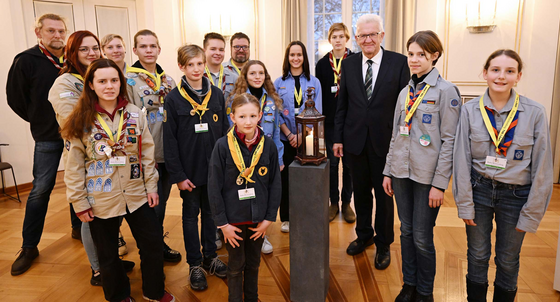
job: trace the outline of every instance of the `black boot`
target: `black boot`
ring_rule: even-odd
[[[470,302],[487,302],[486,298],[488,286],[488,284],[477,283],[470,280],[469,281],[468,277],[466,278],[467,284],[467,301]]]
[[[516,296],[517,288],[515,290],[511,291],[506,290],[494,284],[494,292],[493,301],[496,302],[512,302],[514,301]]]

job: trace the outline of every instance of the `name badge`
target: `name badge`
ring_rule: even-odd
[[[164,107],[159,107],[159,113],[163,114],[164,112]]]
[[[244,189],[238,190],[238,192],[239,200],[243,200],[256,198],[255,189],[253,188],[246,188],[248,189]]]
[[[195,124],[195,133],[199,133],[208,132],[208,123],[202,123],[198,124]]]
[[[132,112],[130,113],[131,117],[137,117],[135,118],[139,117],[138,113],[134,112]]]
[[[335,85],[333,86],[331,86],[331,93],[336,93],[338,91],[338,87]]]
[[[492,156],[487,156],[486,159],[485,165],[489,167],[500,169],[504,169],[506,168],[507,160],[506,158],[500,158]]]
[[[399,134],[402,136],[407,136],[408,138],[409,134],[409,128],[406,126],[400,126],[400,129]]]
[[[112,166],[125,166],[126,164],[126,157],[124,156],[114,156],[109,159],[109,165]]]
[[[299,115],[300,109],[301,108],[294,108],[294,111],[295,115]]]

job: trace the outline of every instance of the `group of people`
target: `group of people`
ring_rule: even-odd
[[[303,139],[294,122],[305,101],[303,92],[311,88],[316,108],[325,115],[325,140],[331,167],[329,221],[341,211],[345,221],[356,224],[357,238],[347,247],[347,255],[358,255],[371,245],[376,244],[375,267],[383,270],[391,264],[390,246],[394,240],[394,195],[401,226],[403,288],[395,301],[433,301],[436,260],[432,231],[452,174],[454,195],[460,217],[465,221],[468,243],[467,300],[486,301],[488,264],[491,253],[490,237],[494,218],[497,226],[496,255],[497,272],[494,287],[494,301],[513,301],[516,295],[519,255],[525,232],[536,232],[552,195],[552,157],[545,107],[515,92],[513,88],[521,78],[522,60],[516,52],[502,49],[491,54],[481,70],[489,86],[485,94],[463,105],[458,87],[443,78],[434,66],[444,51],[438,36],[432,31],[419,31],[407,41],[407,56],[383,49],[383,21],[378,15],[364,15],[357,20],[355,38],[362,51],[354,54],[345,46],[351,37],[344,23],[334,23],[327,34],[333,49],[318,61],[312,76],[305,44],[293,40],[286,48],[281,75],[273,82],[263,61],[250,60],[250,38],[239,32],[230,37],[231,60],[224,62],[226,40],[218,33],[206,33],[202,48],[193,44],[181,46],[177,52],[178,65],[183,75],[177,83],[156,63],[161,50],[156,33],[145,29],[135,34],[133,52],[139,59],[129,67],[125,62],[126,45],[122,37],[111,33],[100,40],[90,31],[76,31],[66,39],[66,26],[62,17],[49,13],[38,18],[35,29],[39,44],[17,55],[9,72],[7,87],[8,103],[18,115],[30,123],[35,144],[33,188],[27,201],[22,250],[12,266],[12,276],[27,272],[36,256],[49,200],[61,155],[65,166],[65,180],[73,225],[73,237],[81,239],[92,268],[91,285],[102,285],[107,301],[132,301],[127,274],[135,265],[118,257],[128,251],[119,229],[125,218],[140,249],[144,299],[151,301],[175,301],[173,295],[165,291],[163,261],[180,262],[183,256],[164,242],[163,220],[172,185],[176,183],[183,201],[182,213],[183,233],[191,289],[207,290],[207,274],[228,279],[229,301],[258,301],[258,273],[261,254],[274,251],[265,233],[280,211],[281,232],[289,232],[289,167]],[[225,243],[229,257],[226,266],[216,251]],[[340,193],[338,172],[342,156],[343,185]],[[372,226],[373,200],[375,193],[375,222]],[[349,206],[353,192],[355,213]]]

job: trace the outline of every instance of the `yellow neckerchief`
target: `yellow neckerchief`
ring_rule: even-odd
[[[301,107],[302,99],[303,96],[302,91],[301,85],[300,84],[299,95],[297,90],[294,86],[294,93],[296,101],[297,101],[298,107]]]
[[[422,101],[424,97],[428,90],[429,90],[430,86],[429,84],[425,84],[421,93],[415,101],[413,105],[410,110],[411,111],[406,112],[405,123],[405,125],[408,124],[417,108]],[[410,102],[410,93],[407,92],[407,96],[405,106],[405,111],[408,110],[408,105]]]
[[[482,95],[479,101],[479,105],[483,120],[487,130],[489,133],[496,148],[496,154],[499,154],[499,146],[501,142],[504,138],[508,130],[508,129],[514,118],[519,106],[519,95],[520,94],[516,93],[516,97],[512,109],[508,115],[501,129],[497,138],[496,138],[493,127],[490,120],[487,112],[484,106],[483,97]]]
[[[79,74],[73,73],[70,74],[74,76],[77,78],[83,82],[84,82],[84,81],[83,77]]]
[[[333,73],[335,74],[334,75],[334,83],[336,84],[338,83],[338,79],[337,72],[339,74],[340,74],[342,59],[343,61],[344,56],[340,58],[338,62],[338,67],[336,59],[337,60],[334,56],[334,53],[333,56],[333,64],[335,69],[337,73]]]
[[[238,74],[239,75],[240,75],[240,71],[238,67],[233,63],[233,60],[230,60],[231,65],[234,67]]]
[[[194,111],[200,116],[200,120],[201,120],[204,113],[208,110],[207,106],[209,101],[211,97],[211,89],[209,89],[209,90],[202,103],[203,104],[199,104],[191,98],[182,86],[182,79],[180,83],[179,90],[180,94],[192,105]],[[191,115],[195,115],[193,114],[191,113]]]
[[[247,168],[244,161],[243,156],[236,138],[234,136],[234,132],[236,127],[234,125],[227,135],[228,145],[230,152],[235,164],[240,172],[238,178],[243,178],[249,183],[256,183],[251,178],[253,174],[255,166],[256,166],[262,154],[265,138],[262,134],[260,140],[253,153],[253,156],[251,162],[251,166]]]
[[[152,78],[154,81],[156,85],[153,89],[155,91],[159,91],[159,90],[161,86],[161,78],[165,73],[165,71],[162,71],[162,73],[158,74],[156,69],[156,76],[144,69],[136,67],[127,67],[127,72],[138,73],[143,73]]]
[[[111,130],[98,112],[96,115],[97,119],[108,136],[114,143],[117,143],[119,139],[121,131],[122,131],[123,125],[124,112],[122,110],[124,109],[119,109],[119,111],[121,111],[119,124],[118,128],[118,132],[116,133],[116,137],[114,137],[112,132]]]
[[[205,70],[205,71],[211,83],[211,84],[221,89],[222,87],[222,83],[224,70],[223,65],[220,65],[219,80],[219,81],[217,86],[215,85],[210,71],[206,65]]]

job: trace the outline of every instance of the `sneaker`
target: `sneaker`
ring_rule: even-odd
[[[269,242],[268,237],[269,236],[265,236],[264,239],[263,244],[261,250],[263,254],[269,254],[273,252],[273,247],[271,243]]]
[[[79,227],[75,227],[77,228],[72,228],[71,237],[74,239],[82,241],[81,234],[81,228]]]
[[[90,284],[93,286],[102,286],[102,283],[101,274],[98,270],[97,272],[92,269],[92,276],[90,280]]]
[[[203,262],[203,268],[208,271],[210,275],[215,275],[220,278],[225,278],[226,276],[227,269],[227,265],[218,258],[222,256],[217,256],[213,258],[205,258]]]
[[[34,247],[35,248],[21,248],[19,252],[18,251],[19,255],[14,262],[11,268],[11,275],[14,276],[20,275],[27,271],[31,266],[34,259],[38,257],[39,253],[38,248]]]
[[[157,302],[173,302],[175,301],[175,297],[171,294],[166,291],[165,290],[163,297],[158,300],[156,299],[152,299],[148,298],[145,296],[143,296],[144,299],[148,301]]]
[[[217,250],[220,250],[223,246],[222,239],[221,241],[220,235],[218,230],[216,233],[216,238],[215,243],[217,247]]]
[[[128,273],[132,271],[135,266],[135,263],[133,261],[121,260],[122,262],[123,267],[126,273]]]
[[[199,265],[195,266],[190,266],[189,278],[191,290],[192,289],[196,291],[201,291],[207,289],[208,286],[206,278],[206,271]]]
[[[128,254],[128,250],[126,244],[126,243],[121,232],[119,232],[118,243],[118,248],[119,256],[123,256],[127,254]]]
[[[164,253],[163,255],[164,261],[169,262],[176,263],[181,261],[182,257],[179,251],[171,249],[165,242],[163,242],[164,246]],[[169,232],[166,232],[163,236],[164,239],[168,237]]]
[[[285,221],[283,222],[282,223],[281,228],[281,232],[285,233],[289,233],[289,221]]]

